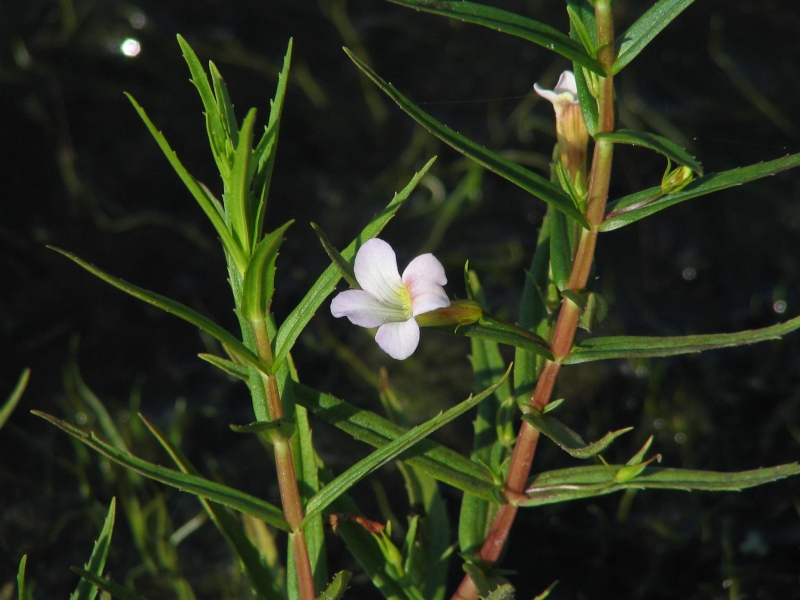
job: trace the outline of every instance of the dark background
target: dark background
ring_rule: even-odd
[[[197,352],[218,350],[192,327],[116,291],[47,248],[46,243],[65,248],[124,279],[179,300],[233,329],[235,323],[222,254],[208,224],[121,92],[131,92],[166,136],[189,171],[219,194],[217,174],[205,141],[202,108],[174,36],[181,32],[203,60],[214,60],[226,79],[239,116],[255,105],[263,125],[289,37],[294,37],[294,58],[267,218],[270,229],[295,218],[280,257],[275,313],[286,316],[328,263],[308,223],[314,220],[342,248],[431,155],[439,155],[430,181],[450,194],[467,173],[467,161],[429,135],[365,81],[340,49],[344,44],[370,59],[376,71],[437,118],[490,148],[507,151],[544,174],[554,139],[551,108],[530,92],[534,81],[551,88],[567,61],[520,39],[375,0],[274,0],[226,2],[8,1],[0,3],[0,129],[4,146],[0,211],[0,328],[4,359],[0,368],[0,398],[9,393],[23,367],[32,367],[32,381],[17,411],[0,434],[0,587],[12,580],[24,552],[37,598],[63,597],[76,585],[68,566],[85,562],[113,489],[86,458],[89,492],[69,465],[77,452],[63,434],[28,413],[33,408],[80,420],[63,373],[72,363],[121,424],[128,422],[131,395],[140,397],[142,411],[169,427],[182,405],[183,448],[199,464],[216,464],[226,483],[275,500],[266,457],[226,426],[251,420],[247,391],[196,358]],[[790,480],[737,494],[639,493],[625,518],[618,518],[621,495],[521,512],[504,566],[515,569],[519,598],[530,598],[558,579],[552,598],[800,598],[800,484]],[[768,325],[800,314],[800,178],[793,171],[695,200],[600,238],[597,259],[598,285],[612,307],[599,334],[675,335],[732,331]],[[800,8],[794,0],[698,0],[618,77],[619,125],[658,132],[686,146],[711,173],[800,152],[799,120]],[[557,396],[569,398],[561,417],[592,440],[611,428],[637,427],[613,446],[607,458],[626,461],[652,433],[667,466],[738,471],[797,460],[800,437],[800,347],[797,335],[757,346],[670,359],[598,363],[566,370]],[[488,173],[436,244],[426,244],[437,219],[437,196],[422,186],[382,236],[396,246],[401,267],[422,249],[435,252],[448,269],[450,295],[464,297],[461,272],[465,261],[480,274],[493,311],[512,320],[545,205]],[[399,364],[381,353],[363,331],[335,321],[322,309],[296,347],[295,357],[303,382],[379,411],[375,392],[356,367],[385,368],[417,421],[463,398],[473,389],[465,340],[427,331],[414,358]],[[200,598],[216,598],[227,573],[225,548],[206,527],[179,547],[181,568]],[[641,149],[620,148],[616,153],[612,198],[658,184],[664,160]],[[339,472],[366,449],[315,421],[320,455]],[[496,4],[566,30],[562,1],[504,1]],[[119,519],[108,570],[120,581],[139,563]],[[615,0],[618,32],[634,21],[651,2]],[[533,468],[541,471],[577,463],[545,443]],[[438,437],[466,453],[471,445],[468,418]],[[170,510],[177,528],[198,510],[193,500],[174,493]],[[381,520],[369,485],[356,489],[369,517]],[[129,36],[142,43],[139,57],[124,57],[118,47]],[[352,597],[375,598],[376,591],[359,582]],[[392,490],[398,475],[387,467],[379,478]],[[460,494],[443,490],[455,519]],[[352,566],[343,555],[333,566]],[[342,342],[358,357],[343,355]]]

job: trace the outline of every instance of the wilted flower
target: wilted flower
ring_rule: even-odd
[[[561,163],[570,174],[573,179],[585,163],[588,140],[588,134],[579,104],[576,81],[573,72],[568,70],[563,72],[553,90],[542,89],[538,84],[534,84],[534,90],[539,95],[552,103],[556,114],[556,127]]]
[[[367,241],[358,251],[354,264],[355,277],[362,290],[349,290],[339,293],[331,302],[331,312],[336,318],[346,316],[353,324],[363,327],[379,327],[375,338],[378,345],[392,357],[401,360],[406,358],[414,352],[419,342],[419,326],[415,319],[418,315],[437,309],[449,306],[450,302],[442,286],[447,282],[443,266],[432,254],[423,254],[412,260],[400,277],[395,254],[389,243],[376,238]]]

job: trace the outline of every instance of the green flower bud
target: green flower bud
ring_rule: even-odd
[[[428,327],[454,325],[462,325],[471,324],[479,321],[483,314],[483,311],[478,303],[468,300],[452,301],[449,306],[433,310],[416,316],[416,321],[420,327]]]

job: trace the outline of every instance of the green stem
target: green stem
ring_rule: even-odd
[[[539,439],[539,431],[523,420],[513,451],[505,486],[505,493],[508,503],[500,506],[479,554],[480,561],[489,569],[496,564],[505,546],[518,509],[517,499],[523,495]],[[599,226],[603,221],[608,195],[614,145],[601,140],[595,143],[589,182],[586,215],[590,228],[582,231],[567,288],[577,292],[586,287],[593,262]],[[581,311],[571,300],[563,299],[554,330],[551,345],[554,361],[546,361],[531,398],[530,405],[541,410],[550,400],[561,366],[561,362],[571,351]],[[614,62],[614,34],[610,0],[597,0],[596,5],[597,33],[600,50],[598,58],[608,73]],[[614,128],[614,90],[612,76],[601,79],[598,103],[600,132],[612,132]],[[470,577],[466,575],[451,600],[476,600],[477,590]]]

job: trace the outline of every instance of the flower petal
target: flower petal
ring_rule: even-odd
[[[357,253],[354,264],[354,271],[357,280],[362,289],[370,294],[380,301],[395,306],[402,307],[402,298],[399,293],[402,285],[397,266],[396,256],[389,243],[377,238],[373,238],[364,243]]]
[[[447,283],[446,277],[443,266],[432,254],[425,254],[414,258],[403,273],[402,280],[407,287],[411,296],[413,317],[433,310],[449,306],[450,302],[442,286]]]
[[[578,95],[576,80],[573,72],[569,70],[565,70],[561,75],[554,89],[554,93],[559,95],[564,93],[568,93],[572,95],[573,99],[576,99]]]
[[[396,309],[381,302],[368,292],[361,290],[348,290],[338,294],[331,302],[331,313],[337,318],[345,316],[354,324],[363,327],[376,327],[385,323],[395,321],[405,321],[407,317],[402,310]]]
[[[420,334],[419,324],[412,318],[404,322],[393,322],[382,325],[378,330],[375,339],[379,346],[394,359],[402,360],[410,356],[416,349],[418,345]]]

